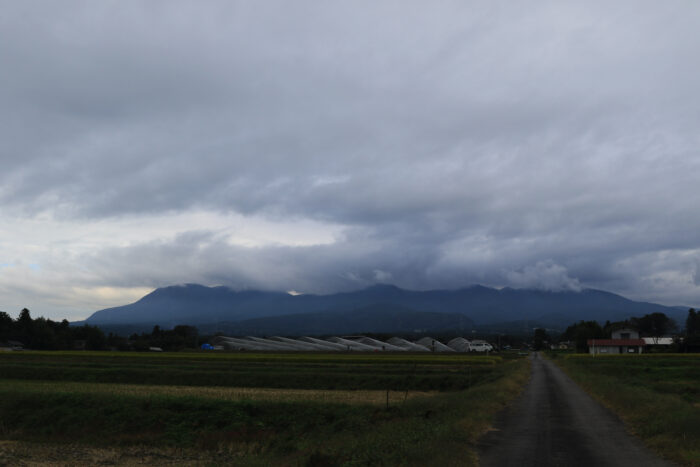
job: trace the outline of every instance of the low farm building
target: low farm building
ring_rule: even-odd
[[[665,347],[671,346],[674,342],[673,337],[644,337],[642,338],[647,346],[667,346]]]
[[[593,355],[600,354],[618,354],[641,353],[645,345],[645,341],[639,337],[639,333],[635,330],[627,328],[623,328],[612,332],[612,339],[589,339],[587,342],[589,349],[589,353]]]

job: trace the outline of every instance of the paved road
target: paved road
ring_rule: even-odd
[[[590,397],[551,361],[534,354],[532,358],[532,378],[524,392],[496,424],[496,430],[490,432],[481,440],[480,455],[482,467],[567,466],[625,467],[668,466],[673,465],[660,459],[646,449],[640,441],[627,434],[620,420]]]

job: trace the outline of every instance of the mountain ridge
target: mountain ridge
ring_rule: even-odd
[[[354,291],[323,295],[306,294],[292,295],[288,293],[253,290],[236,291],[224,286],[209,287],[198,284],[186,284],[159,288],[131,304],[96,311],[85,322],[92,325],[158,324],[162,327],[171,327],[178,324],[192,324],[235,323],[247,320],[280,318],[282,322],[292,322],[284,316],[295,315],[301,320],[305,314],[340,312],[347,313],[372,307],[378,322],[386,319],[385,315],[380,316],[381,306],[394,311],[400,309],[406,312],[439,313],[465,316],[478,325],[491,325],[495,323],[532,320],[554,327],[562,327],[580,320],[615,321],[660,311],[677,320],[683,320],[681,309],[647,302],[636,302],[611,292],[594,289],[583,289],[579,291],[550,291],[535,289],[492,288],[477,284],[455,289],[445,289],[418,291],[403,289],[391,284],[380,284]],[[371,314],[366,316],[367,332],[373,327]]]

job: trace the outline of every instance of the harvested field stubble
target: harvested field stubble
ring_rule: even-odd
[[[10,389],[14,391],[59,394],[101,394],[119,396],[169,396],[207,398],[234,401],[272,401],[287,402],[302,401],[352,404],[385,405],[388,399],[390,405],[401,403],[408,399],[434,395],[438,392],[410,391],[353,390],[325,390],[303,389],[212,387],[121,384],[62,382],[5,380],[0,380],[0,394],[3,390]]]

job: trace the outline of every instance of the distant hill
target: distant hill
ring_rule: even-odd
[[[457,313],[420,312],[391,305],[383,305],[379,304],[356,310],[304,313],[251,319],[230,323],[221,323],[199,326],[205,334],[217,331],[239,336],[252,335],[264,336],[275,335],[284,335],[288,336],[344,334],[385,333],[409,334],[453,331],[470,332],[474,327],[474,322],[464,315]]]
[[[417,323],[422,323],[423,316],[414,313],[440,313],[448,316],[430,315],[439,323],[455,320],[455,315],[465,316],[479,326],[508,322],[524,322],[531,321],[554,328],[561,328],[579,320],[620,320],[655,312],[662,312],[682,323],[686,310],[645,302],[635,302],[613,293],[592,289],[556,292],[510,288],[496,289],[478,285],[454,290],[411,291],[388,285],[379,285],[352,292],[323,295],[294,295],[278,292],[252,291],[235,291],[226,287],[207,287],[195,284],[159,288],[132,304],[97,311],[85,321],[90,325],[136,328],[157,324],[165,328],[180,324],[188,324],[196,326],[239,323],[241,329],[253,329],[258,326],[278,327],[279,334],[291,334],[293,329],[302,329],[295,324],[298,320],[310,320],[308,324],[330,322],[333,318],[326,318],[323,313],[333,313],[334,319],[352,320],[353,313],[360,317],[354,332],[368,331],[381,328],[393,320],[397,326],[403,326],[397,318],[413,316]],[[406,326],[418,329],[423,327],[406,321]]]

